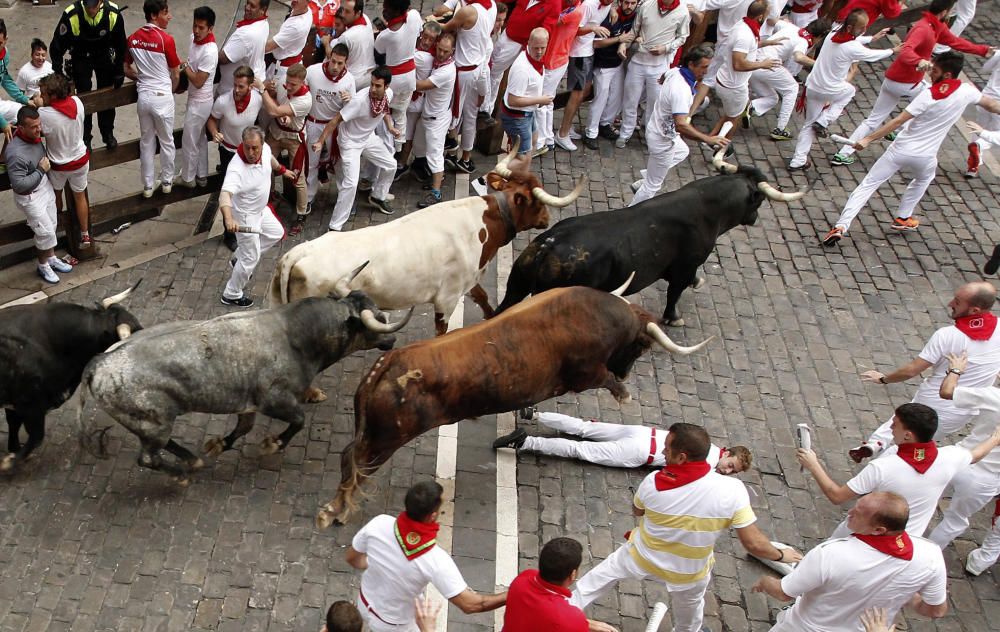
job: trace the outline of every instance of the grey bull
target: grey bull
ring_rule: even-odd
[[[93,360],[83,374],[78,423],[81,445],[93,454],[105,455],[105,429],[90,432],[83,415],[88,396],[142,442],[138,465],[169,473],[184,484],[189,474],[203,465],[201,459],[171,438],[175,418],[187,412],[239,415],[236,427],[227,437],[208,440],[204,450],[209,457],[233,448],[234,442],[251,430],[257,411],[289,424],[281,434],[265,438],[260,451],[267,454],[283,449],[304,426],[303,395],[315,376],[348,354],[370,348],[391,349],[396,340],[392,334],[406,324],[410,316],[392,325],[364,292],[352,291],[343,298],[311,298],[274,309],[227,315],[203,322],[176,322],[153,326]],[[177,458],[177,464],[165,461],[160,453],[164,449]]]

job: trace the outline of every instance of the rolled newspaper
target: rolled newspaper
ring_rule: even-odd
[[[796,564],[793,564],[761,558],[751,554],[754,557],[766,566],[783,576],[786,576],[794,570]],[[787,545],[773,540],[771,543],[776,549],[785,549],[792,548]]]
[[[811,450],[811,431],[808,425],[803,423],[797,425],[797,435],[799,447],[807,450]]]
[[[657,602],[654,606],[653,610],[648,623],[645,629],[645,632],[657,632],[662,621],[668,609],[667,605],[662,602]]]
[[[831,134],[830,138],[833,142],[853,146],[854,142],[849,138],[839,135],[835,134]]]

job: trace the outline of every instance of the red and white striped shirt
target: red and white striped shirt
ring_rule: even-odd
[[[148,23],[129,36],[127,43],[126,63],[134,64],[137,71],[137,90],[139,94],[150,93],[172,94],[171,70],[181,63],[176,51],[174,38],[162,28]]]

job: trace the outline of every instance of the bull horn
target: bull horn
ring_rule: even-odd
[[[697,345],[691,346],[681,346],[672,341],[661,328],[651,321],[647,324],[646,331],[655,341],[671,353],[683,355],[688,355],[701,349],[707,345],[715,336],[712,336]]]
[[[344,277],[337,281],[334,285],[334,292],[337,296],[337,298],[345,298],[351,291],[349,285],[367,266],[371,260],[367,260]]]
[[[550,207],[561,208],[568,206],[576,200],[582,192],[586,184],[587,180],[585,175],[581,177],[576,186],[570,193],[565,196],[560,197],[551,195],[541,187],[533,187],[532,193],[536,200]]]
[[[805,195],[805,191],[799,191],[792,193],[784,193],[766,182],[760,182],[758,185],[758,190],[765,194],[769,199],[777,201],[786,202],[794,201],[800,199]]]
[[[116,327],[116,331],[119,337],[119,339],[123,341],[127,339],[132,333],[130,325],[122,323],[124,324],[120,324]]]
[[[119,303],[129,296],[141,283],[143,279],[140,279],[135,285],[117,294],[108,297],[102,300],[101,303],[102,308],[107,309],[112,305]]]
[[[508,166],[510,161],[517,155],[517,152],[520,145],[520,137],[515,137],[513,140],[512,150],[504,158],[499,161],[493,171],[505,179],[510,177],[512,173]]]
[[[625,283],[621,286],[610,293],[617,297],[621,298],[624,292],[630,285],[635,275],[635,270],[629,276]]]
[[[414,310],[412,306],[406,316],[400,321],[396,323],[384,323],[378,320],[373,311],[369,309],[362,310],[360,316],[361,320],[365,327],[371,331],[379,333],[388,334],[396,332],[406,325],[410,319]]]
[[[714,155],[712,161],[713,166],[717,168],[720,172],[729,173],[736,173],[738,170],[738,166],[732,164],[724,160],[725,147],[721,147]]]

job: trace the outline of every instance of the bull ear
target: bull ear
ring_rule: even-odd
[[[518,209],[522,209],[531,204],[534,200],[529,198],[524,195],[519,191],[514,191],[514,208]]]

